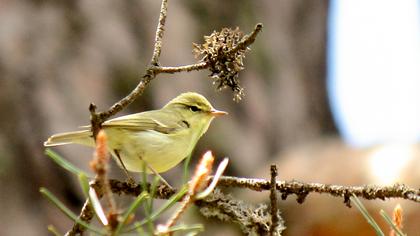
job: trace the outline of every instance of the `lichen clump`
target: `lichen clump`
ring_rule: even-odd
[[[244,89],[240,86],[240,82],[238,76],[239,72],[244,69],[243,60],[245,57],[245,52],[250,49],[248,48],[236,50],[235,48],[240,43],[244,36],[237,26],[237,29],[224,28],[219,32],[214,31],[210,36],[204,36],[204,44],[193,44],[193,52],[197,58],[201,57],[201,61],[209,63],[209,69],[211,73],[210,77],[216,80],[212,83],[216,84],[218,91],[230,87],[234,94],[234,100],[237,101],[241,100],[244,94]]]
[[[257,206],[243,202],[243,201],[235,199],[230,195],[223,194],[219,189],[215,189],[213,193],[207,197],[205,202],[196,202],[200,207],[201,214],[208,218],[215,217],[223,221],[232,222],[238,224],[245,235],[269,235],[272,218],[268,206],[264,204],[257,205]],[[279,210],[277,211],[278,223],[271,235],[276,235],[280,236],[286,227]]]

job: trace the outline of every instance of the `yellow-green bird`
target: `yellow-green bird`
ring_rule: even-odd
[[[174,167],[185,158],[190,155],[193,149],[200,138],[208,129],[210,124],[215,117],[227,114],[227,112],[215,110],[205,97],[197,93],[191,92],[187,92],[176,97],[159,110],[153,110],[124,116],[109,120],[103,123],[102,127],[107,136],[107,143],[109,150],[120,166],[129,171],[136,172],[142,172],[145,168],[149,173],[154,172],[160,173],[164,172]],[[44,144],[44,146],[54,146],[75,143],[94,147],[95,145],[89,126],[83,130],[72,132],[56,134],[50,137]],[[145,162],[146,167],[142,167]]]

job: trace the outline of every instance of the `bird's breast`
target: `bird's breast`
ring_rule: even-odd
[[[143,160],[157,172],[163,172],[175,166],[190,154],[196,142],[193,134],[190,129],[182,129],[180,131],[168,134],[162,133],[152,130],[135,132],[124,130],[114,130],[109,133],[109,145],[110,149],[115,149],[119,150],[121,158],[129,171],[140,172],[143,170],[142,161]]]

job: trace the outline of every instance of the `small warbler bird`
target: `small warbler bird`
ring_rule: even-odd
[[[193,149],[200,138],[208,129],[210,124],[215,117],[227,114],[227,112],[215,110],[205,97],[197,93],[191,92],[187,92],[176,97],[159,110],[153,110],[124,116],[109,120],[103,123],[102,127],[107,136],[107,144],[109,151],[123,169],[134,172],[141,172],[145,170],[149,173],[159,173],[164,172],[172,168],[185,158],[190,155]],[[50,137],[43,145],[47,147],[75,143],[94,147],[95,145],[90,127],[86,126],[84,130],[79,131],[56,134]]]

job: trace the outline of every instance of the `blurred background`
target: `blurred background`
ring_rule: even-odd
[[[349,185],[405,183],[414,188],[420,186],[420,149],[418,143],[420,135],[420,51],[419,2],[414,0],[402,1],[354,1],[322,0],[314,1],[292,0],[268,1],[179,0],[170,2],[160,64],[167,66],[190,64],[196,61],[192,53],[192,42],[201,43],[204,36],[223,27],[239,28],[248,34],[259,21],[265,26],[248,53],[240,78],[246,94],[242,102],[234,103],[230,90],[216,92],[207,71],[158,76],[142,96],[119,115],[159,108],[181,92],[196,91],[206,96],[216,108],[230,112],[228,116],[216,120],[195,149],[193,162],[207,149],[213,150],[217,157],[228,156],[231,160],[226,174],[244,177],[269,178],[269,164],[276,163],[279,168],[279,179]],[[88,105],[93,102],[103,111],[134,88],[151,58],[155,30],[161,1],[149,0],[90,0],[68,1],[31,0],[23,1],[1,0],[0,5],[0,111],[0,183],[2,187],[0,198],[0,235],[47,235],[47,224],[54,224],[62,233],[71,228],[72,222],[39,194],[39,186],[47,187],[75,212],[79,212],[84,200],[75,177],[60,168],[44,155],[43,142],[53,133],[68,131],[89,123]],[[302,205],[297,204],[293,196],[278,202],[287,227],[283,235],[373,235],[374,231],[355,208],[347,209],[340,199],[312,193]],[[379,216],[380,208],[390,213],[398,202],[404,210],[404,231],[410,235],[419,235],[420,206],[403,200],[363,201],[386,232],[388,227]],[[197,217],[197,210],[193,206],[183,220],[192,223],[205,222],[206,232],[201,235],[241,235],[236,226]],[[71,162],[88,172],[92,149],[72,145],[54,149]],[[256,204],[268,201],[268,194],[230,189],[234,196]],[[163,176],[176,187],[182,170],[181,165]],[[111,178],[124,178],[119,168],[113,168]]]

